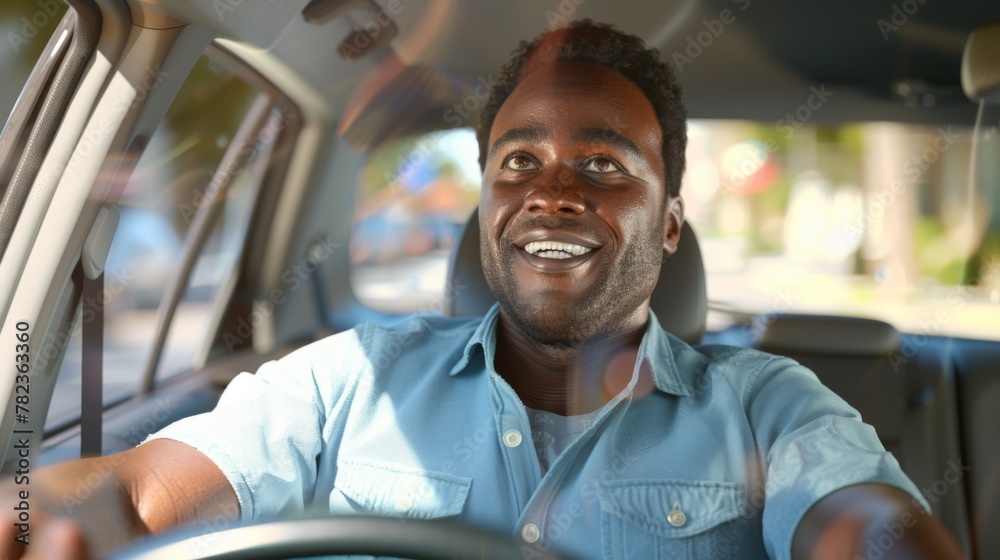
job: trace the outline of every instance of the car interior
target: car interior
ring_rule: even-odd
[[[677,254],[665,259],[650,305],[667,331],[690,344],[727,344],[788,356],[806,366],[869,422],[970,558],[1000,558],[1000,275],[1000,4],[983,0],[809,3],[774,0],[561,0],[557,1],[347,0],[17,0],[0,5],[1,108],[7,116],[0,140],[0,340],[9,341],[29,323],[33,345],[29,416],[18,420],[14,375],[0,377],[8,397],[0,431],[8,475],[16,466],[11,430],[31,428],[37,466],[126,450],[175,420],[211,410],[231,379],[295,349],[366,321],[391,323],[412,312],[479,317],[495,302],[480,267],[476,117],[501,66],[519,42],[575,19],[589,18],[641,36],[673,68],[684,91],[689,121],[688,167],[682,192],[689,209]],[[3,342],[0,361],[14,363],[13,345]]]

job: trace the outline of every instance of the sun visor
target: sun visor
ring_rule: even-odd
[[[482,79],[477,81],[442,66],[430,65],[405,65],[394,53],[390,52],[354,91],[345,108],[337,131],[357,149],[373,149],[390,141],[410,135],[443,129],[475,126],[479,111],[485,103],[489,93],[489,82]]]

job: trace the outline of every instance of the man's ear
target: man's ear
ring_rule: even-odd
[[[668,255],[672,255],[677,251],[678,245],[680,239],[682,226],[684,222],[684,202],[680,195],[668,197],[665,214],[664,235],[664,250]]]

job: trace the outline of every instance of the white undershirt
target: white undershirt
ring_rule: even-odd
[[[592,424],[600,409],[585,414],[570,416],[563,416],[549,412],[525,407],[531,429],[531,436],[539,461],[542,477],[546,473],[557,458],[581,434]]]

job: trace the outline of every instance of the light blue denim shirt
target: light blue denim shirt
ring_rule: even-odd
[[[662,330],[652,311],[630,384],[601,409],[591,426],[563,452],[543,477],[531,442],[529,420],[521,400],[493,368],[498,307],[479,320],[415,316],[393,327],[365,324],[314,343],[232,380],[214,411],[182,420],[149,437],[177,439],[202,451],[222,469],[238,496],[243,521],[317,508],[336,514],[371,514],[417,518],[447,518],[505,533],[520,540],[527,559],[549,548],[582,558],[627,559],[688,558],[789,558],[793,533],[806,510],[831,491],[860,482],[878,482],[901,488],[930,510],[922,496],[857,412],[794,361],[743,348],[687,344]]]

